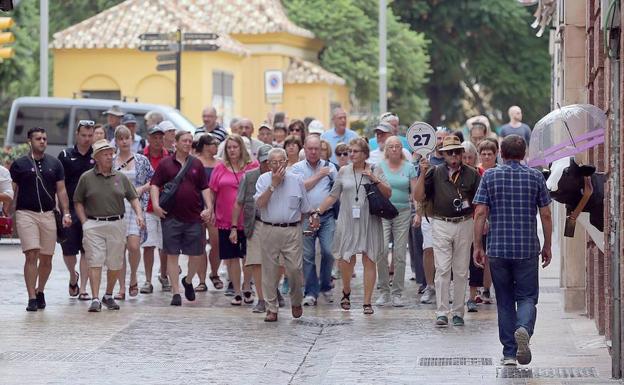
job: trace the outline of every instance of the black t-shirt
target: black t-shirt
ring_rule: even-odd
[[[40,160],[33,160],[30,154],[19,158],[12,163],[10,170],[12,181],[17,184],[18,188],[16,210],[27,210],[39,212],[52,210],[56,205],[55,199],[56,189],[56,182],[60,181],[64,179],[64,171],[61,162],[57,159],[47,154]],[[34,165],[38,168],[42,181],[38,180]]]
[[[92,149],[90,146],[87,153],[83,155],[79,152],[76,146],[64,150],[57,156],[63,167],[65,176],[65,183],[70,205],[73,206],[73,195],[81,175],[85,172],[93,168],[95,164],[94,160],[92,158]]]

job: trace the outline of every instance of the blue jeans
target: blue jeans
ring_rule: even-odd
[[[331,274],[334,261],[333,255],[331,251],[335,229],[335,220],[333,216],[333,212],[329,211],[320,217],[320,227],[313,236],[303,236],[303,262],[304,284],[304,294],[317,298],[320,292],[331,291]],[[320,278],[317,274],[317,270],[315,261],[316,253],[316,240],[318,237],[321,249],[321,255]],[[309,220],[304,220],[304,230],[309,229]]]
[[[524,327],[531,337],[533,333],[537,312],[536,306],[538,302],[539,290],[538,274],[539,258],[536,256],[531,258],[521,259],[489,258],[492,279],[495,291],[498,315],[499,339],[503,346],[503,357],[516,357],[517,347],[514,336],[515,330],[520,327]]]

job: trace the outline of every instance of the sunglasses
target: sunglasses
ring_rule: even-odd
[[[463,149],[452,149],[454,150],[450,150],[443,152],[446,154],[450,156],[459,155],[461,155],[463,151]]]
[[[345,157],[349,155],[349,153],[347,152],[343,152],[335,154],[340,157]]]
[[[302,130],[299,128],[294,128],[290,129],[290,132],[299,132]]]
[[[95,122],[91,120],[80,120],[78,124],[80,126],[84,126],[91,127],[95,125]]]

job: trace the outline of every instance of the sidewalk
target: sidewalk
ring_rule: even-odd
[[[67,273],[59,252],[55,255],[53,271],[46,293],[48,307],[43,311],[28,314],[25,310],[27,300],[23,282],[23,257],[18,246],[0,245],[0,281],[3,289],[0,293],[0,381],[4,384],[370,384],[599,384],[620,383],[610,380],[610,359],[602,336],[598,336],[592,322],[581,315],[563,313],[558,283],[559,261],[556,255],[551,266],[542,272],[540,300],[535,334],[532,340],[533,362],[525,369],[503,369],[498,366],[502,348],[498,342],[495,305],[479,305],[479,313],[466,313],[466,326],[437,329],[433,327],[434,305],[419,305],[414,281],[406,281],[405,308],[376,308],[373,316],[362,315],[362,274],[360,262],[352,297],[352,311],[343,313],[336,304],[305,308],[303,317],[296,321],[291,318],[289,308],[280,309],[279,320],[276,324],[263,323],[263,315],[252,314],[250,306],[234,307],[229,304],[229,298],[213,288],[207,293],[198,293],[195,303],[183,302],[182,308],[169,307],[170,293],[162,293],[158,284],[153,295],[143,295],[120,302],[122,310],[87,313],[88,303],[67,297]],[[534,378],[502,378],[505,376],[528,377]]]

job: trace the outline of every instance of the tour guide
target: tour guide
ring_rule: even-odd
[[[126,176],[112,168],[114,150],[107,140],[101,139],[93,144],[93,157],[97,165],[82,175],[74,193],[74,202],[76,213],[83,227],[83,246],[86,252],[87,261],[89,268],[89,276],[92,292],[92,302],[89,308],[89,312],[101,312],[101,302],[110,310],[118,310],[119,306],[113,298],[112,293],[124,260],[126,232],[126,223],[123,219],[125,210],[123,199],[127,199],[136,213],[137,223],[140,228],[144,228],[144,219],[136,190]],[[100,303],[99,294],[102,267],[105,263],[107,267],[107,282],[105,295]]]

